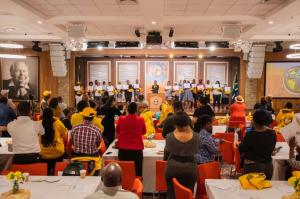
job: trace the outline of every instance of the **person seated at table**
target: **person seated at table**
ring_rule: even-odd
[[[191,129],[192,122],[189,116],[184,112],[180,112],[174,115],[174,123],[176,128],[173,133],[169,133],[166,139],[166,143],[164,151],[164,159],[167,163],[165,173],[165,177],[167,185],[167,199],[174,199],[175,197],[173,186],[172,178],[176,178],[182,185],[186,187],[192,191],[194,190],[194,186],[196,182],[197,176],[197,164],[195,158],[195,156],[199,147],[199,141],[198,134],[194,132],[192,128]]]
[[[253,122],[254,126],[251,132],[247,133],[244,139],[238,147],[241,155],[244,159],[244,172],[245,174],[253,172],[260,172],[265,174],[269,181],[272,177],[273,171],[272,158],[272,154],[275,148],[276,142],[276,135],[275,131],[267,127],[269,118],[268,114],[265,110],[258,109],[253,115]]]
[[[159,120],[161,124],[167,117],[169,113],[173,113],[174,111],[172,105],[172,97],[168,97],[166,101],[162,103],[161,108],[161,112],[160,118]]]
[[[197,123],[198,127],[196,128],[200,129],[198,136],[199,142],[200,143],[197,154],[195,156],[197,163],[200,164],[209,162],[214,161],[218,151],[218,147],[213,137],[212,136],[212,121],[211,117],[207,115],[204,115],[199,117]]]
[[[49,109],[50,107],[53,111],[54,115],[54,117],[59,118],[61,117],[62,113],[62,111],[59,106],[59,102],[57,98],[55,97],[54,97],[50,100],[49,105]]]
[[[152,117],[153,117],[153,112],[151,111],[150,110],[147,103],[143,103],[139,104],[139,108],[138,106],[140,116],[144,119],[146,127],[146,132],[145,136],[147,137],[150,136],[154,136],[155,132],[155,129]]]
[[[100,115],[104,116],[103,120],[102,121],[102,125],[104,126],[103,137],[106,147],[108,148],[115,138],[115,116],[120,116],[121,114],[121,112],[116,107],[116,101],[114,97],[115,96],[109,96],[107,101],[106,102],[102,107],[98,109],[97,114]]]
[[[51,108],[47,108],[43,110],[43,114],[42,125],[45,130],[45,134],[40,136],[40,144],[41,150],[40,154],[42,158],[42,162],[44,162],[48,164],[48,175],[53,175],[54,173],[55,163],[58,162],[62,162],[64,153],[65,153],[64,140],[67,140],[68,132],[64,125],[60,120],[55,117],[54,116],[53,111]]]
[[[118,148],[118,156],[119,160],[124,161],[134,161],[135,165],[136,175],[138,176],[142,176],[143,154],[144,145],[143,140],[143,136],[146,132],[146,127],[144,119],[141,117],[136,115],[137,113],[137,105],[134,101],[128,105],[128,115],[120,117],[117,123],[116,130],[118,140],[116,144]]]
[[[177,101],[173,103],[173,107],[174,111],[174,114],[173,114],[170,114],[161,125],[163,128],[162,134],[165,139],[168,133],[172,133],[175,129],[174,119],[174,115],[175,113],[175,115],[180,112],[183,112],[184,111],[182,103],[179,101]]]
[[[7,126],[7,132],[11,135],[12,139],[13,153],[14,153],[13,162],[15,164],[27,164],[36,163],[40,162],[41,158],[39,154],[41,150],[39,142],[39,135],[44,135],[44,129],[40,122],[34,121],[30,118],[31,110],[30,103],[23,101],[18,104],[17,109],[18,115],[19,115],[17,119],[11,122]]]
[[[82,111],[87,107],[89,107],[89,103],[86,101],[81,100],[77,105],[77,110],[78,112],[72,115],[71,118],[71,124],[73,128],[83,123],[83,118]],[[101,132],[105,131],[104,130],[104,128],[101,123],[102,121],[102,119],[98,117],[94,117],[92,121],[93,124],[97,127],[98,127]]]
[[[7,124],[16,119],[16,115],[12,108],[8,106],[8,98],[4,97],[1,97],[0,100],[0,126],[7,126]],[[9,137],[9,133],[8,135],[7,131],[2,131],[2,137]],[[1,137],[1,133],[0,135]]]
[[[235,98],[235,102],[229,107],[230,118],[229,119],[230,121],[241,120],[245,120],[246,112],[246,104],[244,102],[244,98],[240,95]]]
[[[95,157],[99,157],[99,153],[98,148],[100,145],[102,137],[100,129],[93,124],[93,120],[96,116],[97,114],[96,112],[93,108],[89,107],[85,107],[81,113],[83,117],[83,123],[74,127],[71,132],[71,138],[74,149],[74,156],[79,157],[86,156]]]
[[[193,116],[193,123],[196,123],[199,117],[203,115],[208,115],[212,117],[212,119],[215,115],[215,114],[212,108],[209,104],[207,100],[208,99],[203,97],[199,99],[200,103],[200,107],[195,110]]]
[[[121,178],[122,174],[122,170],[118,163],[110,163],[109,164],[105,166],[102,170],[101,175],[101,185],[103,186],[98,186],[102,188],[100,189],[99,189],[94,193],[84,198],[87,199],[112,199],[110,198],[119,199],[138,199],[137,195],[131,192],[122,189],[121,187],[121,183],[122,179]]]
[[[300,170],[300,146],[298,145],[297,145],[296,141],[295,136],[294,136],[289,139],[288,144],[290,149],[289,150],[289,162],[293,170]],[[296,148],[297,155],[295,155],[295,150]]]
[[[294,115],[294,113],[293,108],[292,110],[293,106],[292,103],[288,102],[285,105],[285,107],[279,111],[278,115],[276,117],[276,123],[277,123],[279,128],[281,128],[287,125],[293,121],[295,113]]]

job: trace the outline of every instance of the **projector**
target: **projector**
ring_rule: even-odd
[[[139,47],[139,42],[137,41],[116,41],[115,46],[115,48],[131,48],[129,47],[134,48]]]
[[[198,48],[198,42],[196,41],[187,42],[185,41],[176,41],[178,42],[174,42],[175,48]]]
[[[86,44],[88,45],[87,48],[97,48],[99,46],[104,47],[108,47],[109,43],[109,41],[91,41]]]
[[[162,35],[161,37],[160,32],[152,31],[153,32],[149,32],[146,38],[146,43],[150,45],[158,45],[162,44]]]

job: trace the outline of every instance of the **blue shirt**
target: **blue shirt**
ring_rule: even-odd
[[[7,124],[15,119],[16,119],[16,115],[12,109],[6,104],[2,103],[0,103],[0,126],[7,126]]]
[[[217,146],[215,142],[210,133],[205,130],[206,129],[201,129],[198,135],[199,142],[200,144],[196,155],[195,156],[196,160],[198,164],[203,163],[214,161],[216,155],[218,151]]]

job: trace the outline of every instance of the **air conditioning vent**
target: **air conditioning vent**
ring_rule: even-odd
[[[120,5],[137,5],[138,4],[138,0],[117,0],[117,3]]]

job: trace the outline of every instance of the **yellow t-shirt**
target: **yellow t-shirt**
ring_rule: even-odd
[[[71,123],[72,127],[77,126],[83,123],[83,117],[80,113],[76,113],[72,115],[71,118]],[[94,117],[93,121],[92,122],[95,126],[99,128],[102,133],[103,133],[104,129],[103,125],[101,124],[102,120],[102,118],[98,117]]]
[[[64,154],[65,150],[64,145],[64,138],[66,138],[68,134],[68,130],[66,129],[64,125],[60,120],[56,120],[53,124],[54,131],[55,133],[54,138],[54,142],[52,146],[44,146],[41,141],[42,137],[41,135],[39,138],[41,151],[40,154],[42,158],[47,159],[52,159],[60,157]]]
[[[160,123],[162,122],[167,118],[168,114],[174,112],[173,109],[172,105],[171,105],[166,102],[165,101],[162,105],[161,110],[162,108],[160,119]]]
[[[153,113],[148,109],[145,110],[139,115],[144,118],[145,123],[146,127],[146,135],[145,135],[146,137],[150,135],[155,133],[155,131],[154,124],[152,119]]]
[[[276,123],[277,123],[279,128],[281,128],[292,122],[292,121],[294,117],[294,111],[291,109],[284,108],[283,110],[282,108],[276,117]]]

